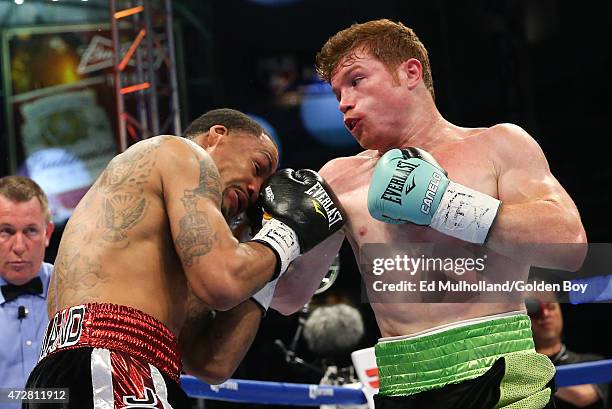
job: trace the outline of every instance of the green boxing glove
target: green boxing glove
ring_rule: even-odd
[[[393,149],[385,153],[379,160],[374,170],[368,193],[368,210],[372,217],[383,222],[395,224],[411,223],[428,226],[442,233],[469,242],[481,244],[485,242],[502,202],[495,198],[449,180],[445,171],[430,154],[421,149],[412,147],[403,149]]]

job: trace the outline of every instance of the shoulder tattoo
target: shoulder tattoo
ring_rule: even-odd
[[[200,198],[207,198],[211,200],[219,207],[222,199],[220,175],[214,163],[208,156],[199,161],[199,170],[200,172],[198,186],[193,189],[185,189],[183,196],[181,199],[186,212],[184,216],[179,220],[180,230],[176,242],[182,256],[183,260],[187,266],[192,266],[197,257],[204,255],[210,252],[217,238],[216,234],[208,219],[207,213],[197,209],[197,204]]]
[[[105,229],[102,237],[105,242],[124,247],[129,245],[127,232],[143,219],[150,202],[143,193],[145,184],[149,182],[152,171],[155,167],[157,156],[157,150],[161,145],[160,141],[155,140],[138,146],[133,146],[112,161],[102,174],[96,187],[104,197],[101,208],[98,214],[98,227]]]

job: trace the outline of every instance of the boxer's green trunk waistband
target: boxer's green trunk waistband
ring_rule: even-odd
[[[529,318],[525,315],[517,314],[453,328],[433,334],[407,339],[379,342],[375,348],[380,380],[379,394],[387,396],[406,396],[475,378],[485,373],[499,357],[511,354],[535,354]]]

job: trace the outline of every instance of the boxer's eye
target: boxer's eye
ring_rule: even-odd
[[[352,80],[352,86],[354,87],[359,84],[359,82],[364,78],[362,77],[357,77]]]
[[[10,229],[6,228],[1,228],[0,231],[0,238],[6,239],[14,234],[14,231]]]
[[[28,237],[33,237],[37,235],[38,235],[39,231],[37,228],[29,228],[25,230],[26,235],[30,236]]]

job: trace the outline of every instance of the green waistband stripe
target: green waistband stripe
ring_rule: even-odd
[[[389,396],[406,396],[475,378],[485,373],[500,356],[511,354],[535,354],[529,319],[526,315],[518,314],[450,329],[439,333],[401,340],[381,342],[375,347],[380,380],[379,394]]]

